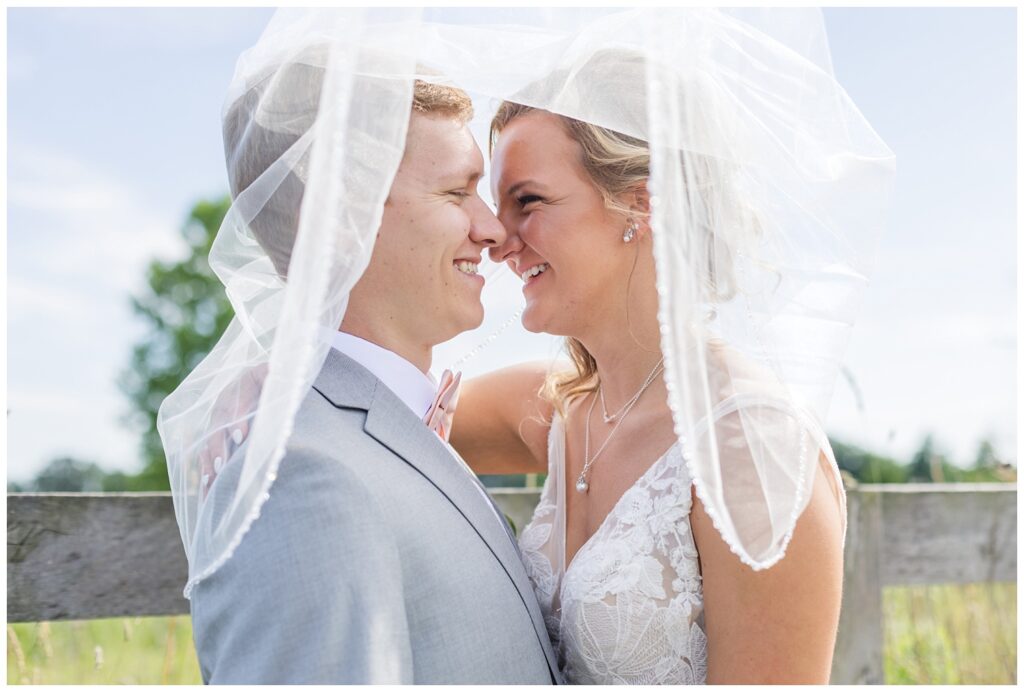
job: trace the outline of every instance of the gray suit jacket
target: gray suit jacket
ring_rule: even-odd
[[[384,385],[359,364],[332,349],[313,389],[304,400],[268,500],[230,559],[218,571],[195,586],[191,598],[194,638],[203,679],[207,683],[489,683],[548,684],[559,681],[556,664],[539,609],[513,539],[472,476],[454,458],[436,436]],[[210,490],[208,520],[224,511],[242,465],[228,463]]]

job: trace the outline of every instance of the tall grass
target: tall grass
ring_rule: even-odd
[[[886,588],[883,595],[885,625],[884,662],[887,684],[1016,684],[1016,584],[978,584],[974,585]],[[188,616],[167,618],[136,618],[57,623],[8,624],[8,684],[201,684]]]
[[[7,684],[202,684],[192,638],[191,622],[187,616],[156,618],[135,618],[46,623],[13,624],[7,626]]]
[[[979,584],[885,588],[883,594],[885,678],[887,684],[1013,684],[1017,683],[1016,614],[1016,584]]]

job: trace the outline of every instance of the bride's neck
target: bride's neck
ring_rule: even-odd
[[[649,320],[633,320],[631,324],[609,325],[599,333],[590,335],[581,341],[595,360],[599,378],[609,413],[616,411],[626,403],[645,383],[662,359],[660,344],[660,331],[656,314],[651,314]],[[659,373],[651,384],[651,389],[663,391],[662,378]]]

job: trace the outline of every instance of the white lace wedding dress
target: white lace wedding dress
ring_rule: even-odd
[[[695,544],[690,530],[691,484],[678,442],[655,462],[619,500],[595,534],[582,546],[566,568],[565,561],[565,438],[562,420],[556,412],[549,434],[549,473],[532,520],[523,531],[519,541],[523,560],[539,601],[566,682],[578,684],[701,684],[705,682],[707,643],[703,627],[703,594]]]

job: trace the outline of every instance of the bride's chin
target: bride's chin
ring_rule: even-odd
[[[556,336],[565,336],[564,330],[560,329],[558,321],[548,314],[543,313],[534,306],[527,306],[521,317],[521,321],[523,328],[527,331],[532,333],[553,335]]]
[[[543,329],[537,326],[532,324],[528,320],[523,320],[523,326],[526,331],[533,333],[544,333]]]
[[[540,316],[535,306],[528,305],[522,314],[521,321],[523,328],[532,333],[543,333],[546,331],[544,321]]]

